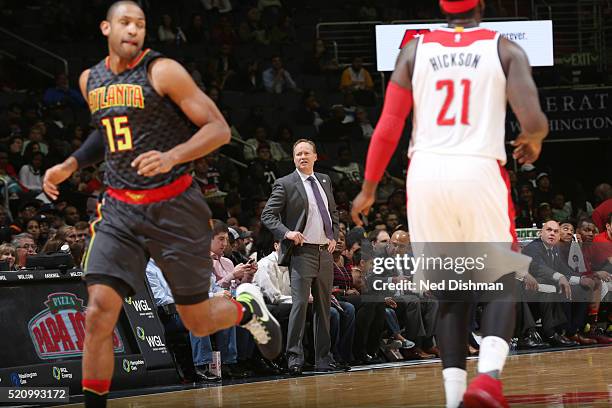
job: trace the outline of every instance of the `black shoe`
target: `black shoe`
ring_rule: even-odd
[[[526,336],[518,341],[518,348],[523,349],[538,349],[551,347],[549,343],[544,342],[536,331],[530,330]]]
[[[213,374],[209,371],[207,366],[196,366],[195,368],[195,372],[196,382],[217,382],[221,381],[221,377],[219,377]]]
[[[289,367],[288,374],[292,376],[301,376],[303,372],[303,367],[299,365],[293,365]]]
[[[340,372],[344,371],[336,366],[335,363],[330,363],[329,365],[322,367],[315,367],[314,372],[317,373],[329,373]]]
[[[335,366],[338,370],[345,371],[350,371],[351,367],[347,362],[341,361],[336,361],[333,363],[329,365]]]
[[[224,378],[235,379],[243,379],[252,376],[252,372],[245,369],[238,364],[222,364],[222,375]]]
[[[556,347],[571,347],[579,345],[577,342],[572,341],[561,335],[557,333],[556,333],[552,336],[547,338],[547,342],[550,343],[551,346]]]
[[[237,289],[236,299],[241,302],[244,302],[248,304],[253,315],[252,319],[247,323],[242,326],[252,334],[262,355],[269,360],[273,360],[281,353],[282,343],[282,334],[280,325],[267,308],[260,290],[257,286],[249,283],[245,283],[240,285]]]

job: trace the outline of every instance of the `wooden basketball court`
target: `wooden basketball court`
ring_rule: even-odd
[[[110,400],[108,406],[112,408],[199,407],[263,407],[270,408],[337,407],[426,407],[444,406],[440,362],[431,362],[415,365],[377,369],[365,368],[345,373],[302,377],[224,386],[206,386],[202,388],[135,396]],[[518,407],[612,407],[612,347],[598,347],[593,348],[510,356],[503,373],[506,395],[511,405]],[[468,364],[469,373],[473,376],[477,363],[473,358]]]

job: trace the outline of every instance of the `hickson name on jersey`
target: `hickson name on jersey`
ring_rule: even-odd
[[[422,151],[443,154],[485,156],[505,163],[506,155],[504,146],[506,105],[506,78],[500,61],[498,49],[500,33],[478,27],[470,29],[443,28],[419,36],[412,80],[414,103],[414,126],[409,151],[410,158],[415,152]]]
[[[164,152],[189,139],[194,134],[194,126],[174,103],[169,98],[160,96],[151,85],[148,78],[148,65],[157,58],[162,57],[160,53],[147,49],[122,73],[115,75],[109,68],[107,58],[91,68],[87,83],[88,102],[93,122],[105,137],[105,184],[112,188],[137,190],[157,188],[170,183],[188,171],[189,164],[175,166],[169,173],[148,177],[138,175],[136,169],[131,167],[131,162],[142,153],[153,150]]]

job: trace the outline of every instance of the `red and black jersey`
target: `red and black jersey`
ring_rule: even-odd
[[[160,96],[149,82],[148,73],[149,64],[157,58],[162,57],[160,53],[148,49],[143,51],[125,71],[117,75],[112,72],[108,64],[108,57],[91,68],[87,84],[88,102],[93,122],[105,136],[105,185],[117,189],[143,190],[162,187],[174,181],[188,170],[189,164],[175,166],[169,173],[148,177],[138,175],[136,169],[131,167],[131,162],[142,153],[152,150],[164,152],[189,139],[194,133],[195,127],[182,112],[169,98]]]

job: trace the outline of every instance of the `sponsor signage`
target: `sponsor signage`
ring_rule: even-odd
[[[553,43],[553,31],[552,20],[539,20],[537,21],[515,21],[493,22],[482,22],[481,27],[500,32],[505,37],[519,44],[526,52],[532,66],[554,66]],[[446,23],[427,23],[423,24],[376,25],[376,41],[377,67],[378,71],[393,71],[397,57],[401,49],[416,36],[446,26]]]
[[[67,292],[56,292],[49,294],[44,304],[45,308],[31,318],[28,324],[28,330],[38,357],[42,359],[54,359],[81,355],[83,350],[85,331],[85,315],[86,311],[83,300],[73,293]],[[113,346],[115,353],[124,352],[123,342],[116,327],[113,336]]]

